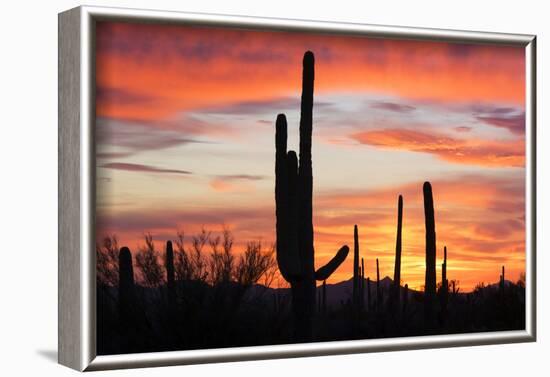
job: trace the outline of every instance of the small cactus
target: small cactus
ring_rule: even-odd
[[[361,271],[360,290],[360,309],[361,311],[364,310],[364,291],[365,273],[364,260],[365,259],[361,258]]]
[[[167,280],[168,297],[170,305],[175,305],[176,295],[175,280],[174,257],[173,246],[171,241],[167,241],[166,247],[165,264]]]
[[[447,315],[448,299],[449,293],[449,289],[447,277],[447,248],[448,247],[444,246],[444,260],[442,264],[442,276],[440,296],[441,300],[441,315],[443,320],[445,320]]]
[[[119,254],[119,284],[118,288],[119,300],[119,319],[123,327],[129,326],[133,317],[133,313],[135,302],[135,286],[133,269],[132,256],[128,247],[121,247]]]
[[[371,297],[371,282],[370,277],[367,277],[367,310],[370,312],[372,310]]]
[[[376,258],[376,270],[377,275],[376,290],[376,294],[377,310],[381,310],[382,308],[382,300],[380,286],[380,279],[379,264],[379,260],[380,259]]]
[[[504,291],[505,285],[505,266],[503,265],[501,269],[502,269],[502,272],[500,276],[500,287],[501,291]]]

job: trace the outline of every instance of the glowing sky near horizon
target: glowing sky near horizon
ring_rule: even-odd
[[[218,233],[225,224],[235,235],[237,253],[243,250],[245,242],[260,239],[267,245],[274,243],[274,124],[277,113],[286,113],[289,124],[289,148],[297,150],[302,56],[307,49],[316,53],[313,149],[315,251],[317,267],[327,262],[342,244],[353,245],[353,224],[359,225],[361,256],[365,258],[366,276],[375,277],[375,259],[380,258],[381,276],[393,275],[398,194],[404,195],[402,280],[412,288],[421,288],[424,278],[424,228],[422,182],[432,182],[435,206],[439,279],[443,245],[448,246],[448,279],[458,279],[463,290],[470,290],[479,282],[498,282],[501,264],[506,266],[507,278],[515,281],[525,269],[525,65],[523,48],[512,47],[358,37],[151,24],[99,22],[96,41],[97,239],[116,233],[120,243],[137,250],[146,231],[151,233],[162,251],[165,240],[174,238],[178,229],[190,235],[204,227]],[[352,256],[331,276],[330,283],[351,278]]]

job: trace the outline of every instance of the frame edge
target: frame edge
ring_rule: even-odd
[[[82,370],[80,353],[81,347],[80,331],[81,325],[80,262],[80,160],[80,96],[81,82],[80,78],[81,58],[80,54],[81,16],[80,8],[74,8],[58,14],[58,191],[58,355],[58,363],[73,369]]]
[[[81,371],[93,371],[109,369],[133,368],[302,357],[409,350],[439,347],[454,347],[531,342],[536,341],[536,209],[535,205],[536,183],[536,35],[527,35],[400,27],[345,23],[191,13],[88,6],[83,6],[61,13],[59,19],[59,225],[59,363]],[[346,341],[346,345],[314,343],[309,346],[282,349],[269,345],[267,351],[261,347],[236,355],[230,350],[205,350],[207,352],[179,351],[164,353],[96,356],[95,347],[95,305],[86,302],[93,297],[94,270],[87,271],[92,265],[90,258],[85,253],[90,231],[82,228],[93,224],[93,217],[86,209],[94,187],[86,187],[90,177],[83,181],[91,156],[89,149],[93,145],[94,136],[90,129],[90,110],[94,97],[92,83],[88,81],[93,62],[93,39],[85,34],[92,32],[94,21],[122,19],[133,21],[144,20],[165,22],[216,23],[222,21],[228,26],[267,27],[302,31],[353,34],[354,29],[361,35],[385,38],[411,36],[415,39],[446,40],[458,42],[523,45],[527,50],[526,54],[532,57],[528,68],[532,73],[525,79],[532,85],[528,91],[528,97],[532,101],[525,104],[533,111],[528,117],[531,134],[529,139],[532,149],[529,156],[532,185],[529,191],[532,195],[531,254],[529,284],[533,288],[529,294],[532,308],[525,331],[483,335],[471,334],[441,342],[436,338],[410,339],[399,345],[380,343],[365,345]],[[70,201],[62,202],[62,195],[74,194]],[[63,97],[63,89],[70,92]],[[209,355],[207,351],[213,351],[217,355]],[[62,340],[67,348],[62,351]],[[236,352],[243,352],[237,348],[232,348]],[[67,63],[68,56],[74,59]],[[63,21],[66,26],[62,34]],[[62,292],[66,303],[62,303]]]

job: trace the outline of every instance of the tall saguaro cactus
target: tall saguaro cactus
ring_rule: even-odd
[[[119,252],[119,284],[118,288],[119,302],[119,319],[122,327],[130,326],[135,303],[134,300],[134,292],[135,288],[132,258],[131,252],[128,247],[122,247]]]
[[[396,247],[395,261],[394,272],[394,276],[392,297],[392,301],[394,305],[398,308],[399,307],[400,295],[401,268],[401,262],[402,240],[402,227],[403,205],[403,199],[402,195],[399,195],[398,200],[398,213],[397,224]]]
[[[441,292],[441,309],[442,319],[446,321],[447,314],[448,300],[449,292],[449,288],[447,276],[447,248],[448,247],[444,246],[444,260],[442,264],[442,269]]]
[[[275,182],[276,215],[277,261],[281,275],[291,284],[292,305],[294,316],[294,336],[297,341],[309,341],[312,336],[312,319],[315,309],[315,280],[324,281],[334,272],[345,259],[349,251],[349,246],[343,246],[326,265],[315,271],[314,266],[314,237],[312,217],[312,157],[311,153],[312,139],[312,122],[314,75],[314,54],[308,50],[304,55],[303,62],[299,153],[299,162],[294,151],[287,151],[287,123],[285,114],[277,115],[275,141],[276,145]]]
[[[425,182],[423,187],[425,222],[426,265],[425,280],[424,305],[424,315],[425,325],[427,329],[432,329],[434,320],[436,284],[436,241],[435,222],[433,198],[432,188],[430,182]]]
[[[354,309],[357,311],[360,305],[360,276],[359,253],[358,228],[356,224],[354,227],[354,249],[353,272],[353,293],[352,291]]]

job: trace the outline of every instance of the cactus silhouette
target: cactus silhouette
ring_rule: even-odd
[[[285,114],[277,115],[275,141],[276,145],[275,182],[276,216],[276,257],[280,273],[291,285],[295,341],[309,341],[312,336],[312,319],[315,309],[315,280],[325,281],[346,258],[349,251],[348,246],[343,246],[331,261],[316,272],[314,268],[314,235],[312,217],[312,191],[313,187],[311,150],[314,77],[314,54],[308,50],[304,55],[303,64],[300,128],[299,161],[294,151],[287,151],[287,123]]]
[[[367,277],[367,310],[370,312],[372,308],[371,301],[371,284],[370,277]]]
[[[376,258],[376,272],[377,276],[376,289],[376,294],[377,310],[381,310],[382,308],[382,300],[380,286],[380,279],[379,264],[379,260],[380,259]]]
[[[119,284],[118,288],[119,300],[119,319],[122,326],[125,327],[130,326],[132,321],[135,302],[134,300],[135,294],[135,286],[133,269],[132,256],[128,247],[121,247],[119,254]]]
[[[502,272],[500,276],[500,289],[503,291],[505,287],[505,267],[503,264],[502,268]]]
[[[442,286],[444,290],[444,292],[448,292],[449,288],[449,283],[447,277],[447,248],[448,247],[444,246],[444,261],[442,265]]]
[[[365,259],[361,258],[361,267],[360,294],[360,309],[361,311],[364,310],[364,289],[365,275],[364,260]]]
[[[399,195],[398,200],[398,215],[397,224],[396,247],[395,261],[394,272],[394,278],[392,292],[392,303],[395,307],[395,310],[398,310],[399,306],[400,296],[401,266],[401,260],[402,238],[402,226],[403,204],[403,199],[401,195]]]
[[[404,313],[407,311],[409,290],[408,289],[408,284],[405,284],[403,292],[403,297],[402,301],[403,305],[402,304],[402,309]]]
[[[165,263],[167,284],[168,296],[169,303],[173,309],[176,299],[175,279],[174,258],[173,246],[171,241],[167,241],[166,248]]]
[[[441,289],[440,293],[441,301],[441,314],[442,320],[446,320],[447,314],[448,300],[449,292],[449,288],[447,276],[447,248],[448,247],[444,246],[444,260],[442,264],[442,272]]]
[[[358,228],[355,224],[354,227],[354,249],[353,272],[353,290],[352,294],[354,311],[358,312],[360,305],[360,276],[359,253]]]
[[[424,320],[426,329],[432,329],[434,325],[434,320],[436,284],[436,238],[433,197],[431,183],[425,182],[423,187],[425,222],[426,265],[425,280],[424,305]]]

